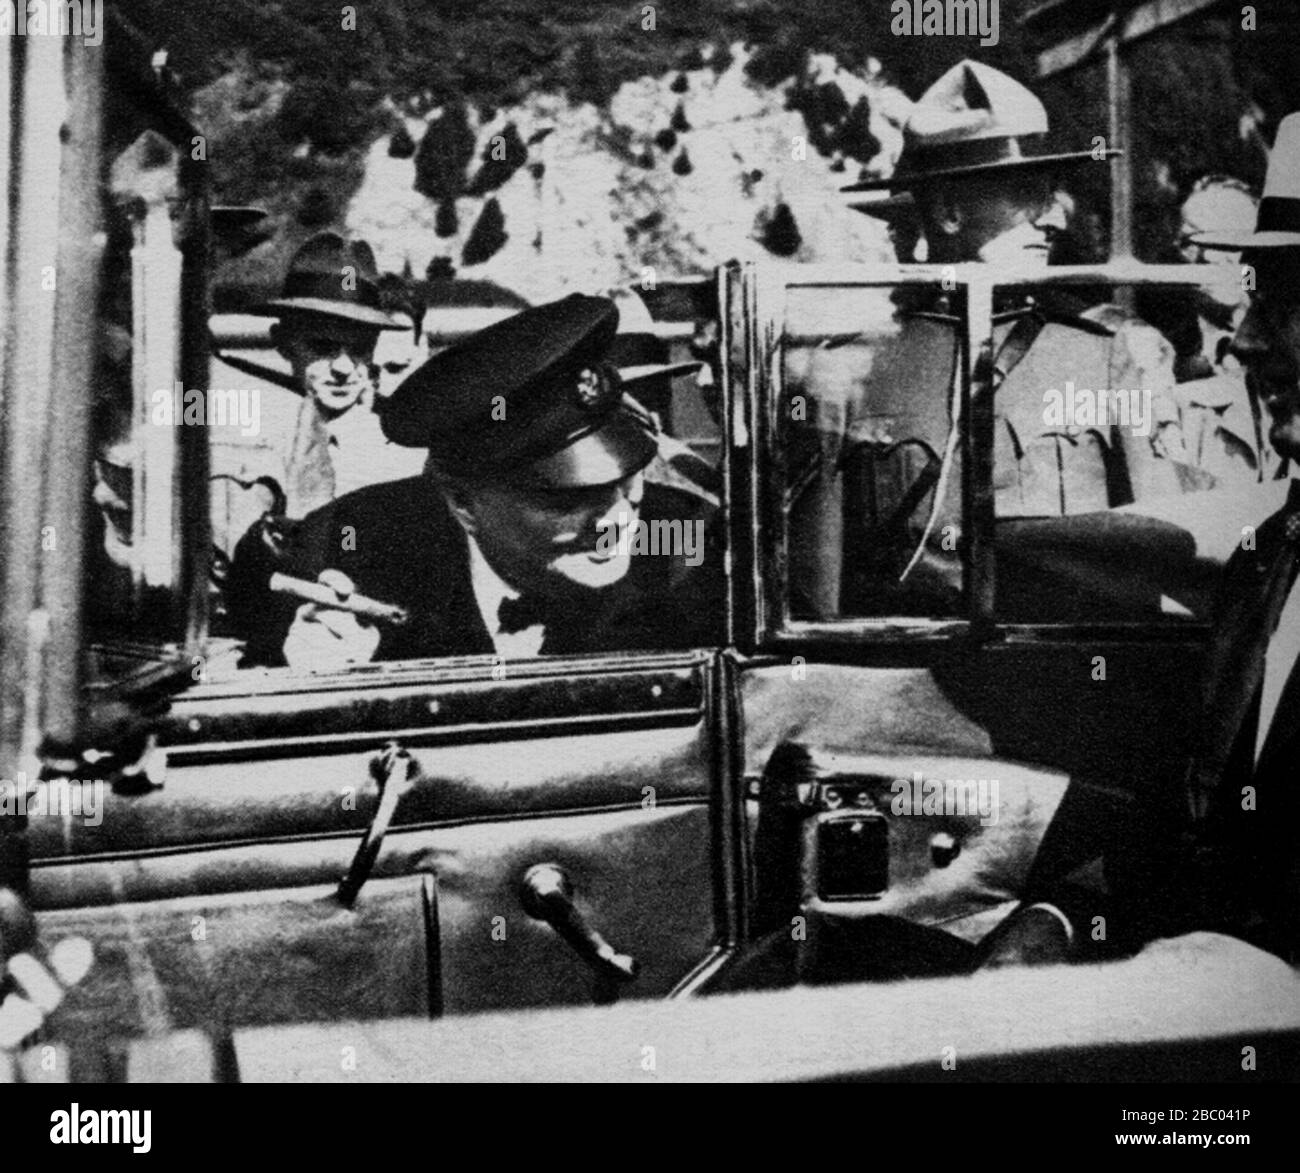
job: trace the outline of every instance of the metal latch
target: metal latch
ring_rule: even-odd
[[[419,774],[418,767],[406,749],[394,741],[387,744],[371,763],[371,771],[377,782],[380,792],[377,808],[347,872],[338,888],[338,899],[345,907],[351,907],[373,868],[401,797],[410,790]]]

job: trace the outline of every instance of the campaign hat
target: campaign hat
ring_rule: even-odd
[[[938,179],[956,178],[1013,170],[1050,168],[1118,155],[1118,150],[1086,151],[1034,154],[1031,150],[1048,130],[1047,111],[1035,94],[1008,74],[979,62],[963,60],[938,79],[916,103],[903,129],[904,146],[893,175],[886,179],[864,181],[840,189],[846,192],[882,190],[904,191]]]

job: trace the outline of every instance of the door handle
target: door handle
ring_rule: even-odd
[[[371,762],[371,771],[380,789],[379,801],[370,824],[337,891],[337,899],[346,907],[351,908],[373,868],[401,798],[412,789],[419,772],[418,767],[407,750],[395,741],[391,741]]]
[[[520,888],[523,907],[530,917],[548,923],[579,955],[598,978],[595,997],[597,1002],[611,1002],[616,999],[618,987],[634,979],[640,967],[633,957],[617,950],[597,931],[589,925],[574,903],[574,887],[568,876],[558,865],[546,863],[532,866],[524,876]]]

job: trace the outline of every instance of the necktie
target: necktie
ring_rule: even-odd
[[[330,453],[330,434],[313,403],[307,401],[300,410],[287,466],[285,491],[288,499],[288,515],[295,518],[304,516],[334,499],[336,487],[334,469]]]
[[[546,605],[545,600],[535,595],[523,595],[516,598],[506,598],[502,600],[497,614],[501,634],[512,634],[538,624],[545,624],[547,620]]]

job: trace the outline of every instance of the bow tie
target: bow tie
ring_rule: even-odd
[[[516,598],[506,598],[502,600],[497,614],[501,634],[511,634],[539,624],[546,624],[548,617],[548,607],[545,599],[535,595],[522,595]]]

